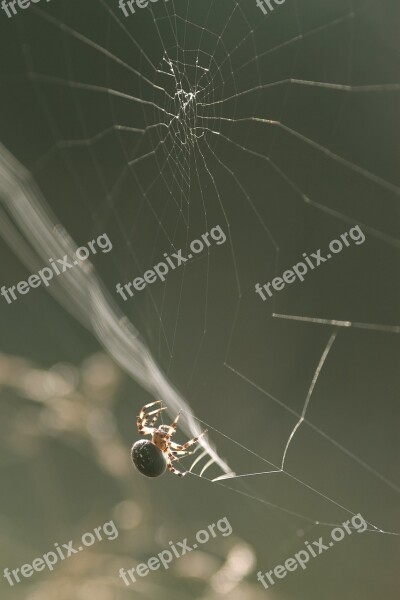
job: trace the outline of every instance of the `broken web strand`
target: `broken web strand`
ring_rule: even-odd
[[[321,357],[311,382],[302,411],[298,420],[290,434],[284,450],[280,467],[275,467],[274,470],[257,473],[254,473],[235,475],[230,476],[229,474],[218,477],[212,480],[216,481],[228,478],[239,478],[257,475],[263,475],[284,472],[285,460],[290,445],[297,431],[304,421],[311,397],[318,378],[329,352],[336,338],[337,333],[335,330],[330,337],[323,353]]]
[[[325,319],[313,317],[289,315],[285,314],[273,313],[272,317],[279,319],[290,320],[325,325],[339,327],[364,329],[374,331],[380,331],[388,333],[400,333],[400,325],[389,325],[344,321],[329,319]]]

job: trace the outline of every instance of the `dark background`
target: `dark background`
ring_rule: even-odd
[[[1,13],[1,142],[32,172],[51,209],[79,246],[106,231],[113,243],[112,252],[92,258],[99,275],[144,338],[157,362],[187,399],[196,416],[210,425],[210,435],[220,454],[238,474],[267,471],[270,465],[231,441],[236,441],[277,465],[296,419],[285,407],[300,413],[313,375],[333,327],[273,318],[275,313],[389,326],[387,331],[342,327],[318,380],[306,418],[326,436],[304,424],[290,447],[285,469],[301,482],[284,475],[263,475],[223,482],[231,489],[194,477],[145,480],[129,464],[129,446],[137,437],[135,419],[140,407],[152,398],[102,353],[96,340],[40,288],[9,305],[1,298],[1,509],[0,550],[3,568],[21,565],[113,518],[121,531],[116,542],[104,542],[12,588],[4,581],[3,598],[41,599],[154,597],[215,599],[225,595],[213,576],[225,567],[228,598],[337,599],[398,598],[398,536],[374,532],[352,536],[310,564],[306,572],[293,572],[267,593],[255,579],[256,570],[268,571],[302,548],[303,541],[329,535],[330,527],[316,522],[340,524],[349,517],[343,506],[389,533],[400,532],[398,502],[399,484],[398,337],[393,327],[399,323],[398,234],[398,90],[386,87],[398,81],[398,8],[393,0],[374,2],[288,0],[267,17],[251,2],[188,0],[160,1],[126,19],[113,2],[52,0],[8,19]],[[197,144],[194,150],[171,130],[158,126],[147,137],[114,129],[100,138],[93,137],[115,125],[137,127],[168,122],[164,109],[173,113],[175,104],[144,77],[174,96],[177,90],[172,78],[159,73],[165,51],[183,77],[185,92],[196,83],[195,59],[209,67],[207,91],[197,93]],[[235,531],[231,537],[217,539],[165,571],[153,573],[129,589],[117,578],[120,566],[130,567],[167,547],[168,541],[188,537],[225,515]],[[115,284],[130,281],[157,263],[164,252],[182,248],[218,223],[230,237],[226,242],[124,303],[115,293]],[[358,222],[366,235],[366,243],[346,249],[332,260],[264,303],[254,294],[254,283],[269,281],[300,260],[302,253],[322,249]],[[1,285],[12,286],[31,274],[1,241]],[[255,558],[248,577],[235,583],[234,548]],[[278,121],[300,135],[260,122],[238,121],[249,116]],[[116,96],[110,89],[155,103],[156,107]],[[334,84],[329,88],[284,81],[291,79]],[[156,149],[156,153],[128,168],[127,163]],[[68,148],[61,140],[89,140]],[[142,77],[115,61],[114,56],[141,73]],[[375,86],[373,91],[355,90],[364,85]],[[313,139],[327,153],[306,142]],[[84,43],[74,32],[97,44]],[[98,87],[84,90],[81,83]]]

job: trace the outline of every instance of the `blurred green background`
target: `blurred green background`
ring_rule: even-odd
[[[399,495],[399,341],[391,327],[399,322],[398,247],[390,241],[399,235],[398,187],[399,182],[398,91],[384,87],[398,81],[398,7],[395,1],[287,0],[266,18],[253,2],[225,0],[163,0],[125,19],[113,0],[57,0],[0,20],[2,90],[1,141],[32,172],[51,209],[79,246],[106,231],[113,244],[113,251],[93,257],[94,267],[124,312],[141,333],[158,364],[187,399],[196,416],[210,425],[210,437],[221,455],[238,474],[268,471],[269,465],[244,447],[277,465],[296,419],[286,408],[301,413],[313,374],[333,328],[273,318],[273,313],[388,325],[388,332],[342,327],[318,380],[307,415],[314,429],[304,423],[292,443],[285,468],[292,475],[262,475],[215,484],[191,475],[181,480],[169,474],[151,481],[138,475],[130,461],[130,445],[137,439],[136,414],[152,398],[118,367],[93,337],[40,287],[9,306],[1,298],[0,417],[1,437],[0,553],[2,568],[15,568],[113,519],[119,529],[118,539],[102,542],[11,588],[1,576],[1,598],[34,600],[154,598],[336,600],[399,598],[399,536],[373,532],[351,536],[311,563],[306,571],[292,573],[266,592],[256,580],[256,571],[268,571],[302,548],[304,541],[329,536],[330,526],[314,522],[342,524],[349,516],[343,506],[389,533],[400,532]],[[209,69],[197,100],[198,147],[190,150],[173,132],[164,142],[165,127],[154,128],[145,137],[113,127],[119,125],[142,128],[167,121],[174,104],[156,85],[175,95],[176,83],[165,73],[165,55],[171,59],[187,91],[196,83],[196,62]],[[115,293],[115,284],[133,280],[177,247],[186,251],[190,241],[219,223],[230,240],[124,303]],[[366,234],[366,243],[344,250],[334,260],[264,303],[254,293],[254,283],[269,281],[300,260],[302,253],[322,249],[358,222]],[[120,567],[129,568],[168,547],[168,541],[190,538],[225,515],[234,534],[218,538],[127,588],[118,576]],[[14,285],[31,273],[0,240],[1,285]],[[242,120],[249,116],[278,121],[300,134],[296,137],[276,127]],[[346,92],[335,84],[378,86],[375,91]],[[290,79],[332,83],[331,87],[282,83]],[[147,104],[117,96],[110,89],[151,102]],[[149,159],[126,165],[157,148]],[[330,152],[321,151],[306,141],[311,139]],[[62,140],[88,140],[80,144],[62,144]],[[362,173],[346,166],[344,160],[362,168]]]

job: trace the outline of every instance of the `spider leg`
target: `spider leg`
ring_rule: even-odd
[[[181,472],[175,468],[172,464],[172,460],[174,459],[173,455],[169,452],[167,454],[166,460],[167,458],[167,469],[171,472],[180,477],[182,477],[187,473],[185,472]]]
[[[157,410],[147,414],[146,418],[153,414],[154,414],[153,418],[151,420],[148,425],[151,427],[154,426],[155,422],[156,422],[160,412],[167,409],[167,407],[163,407],[158,409]]]
[[[142,423],[142,420],[138,418],[137,423],[138,432],[143,435],[152,435],[154,430],[155,429],[151,427],[147,427],[143,421]]]
[[[179,444],[176,443],[171,440],[169,440],[169,445],[173,452],[174,451],[175,451],[179,449]]]
[[[150,416],[156,414],[157,414],[162,411],[167,409],[167,407],[162,407],[157,409],[156,409],[148,413],[146,413],[146,419]]]
[[[185,456],[187,456],[195,453],[194,451],[190,451],[184,450],[183,451],[171,450],[171,452],[174,456],[176,460],[177,458],[178,460],[179,456],[183,458]]]
[[[196,443],[207,431],[208,430],[204,430],[198,437],[193,438],[184,444],[180,445],[177,444],[173,442],[170,442],[170,446],[174,448],[172,449],[179,450],[184,450],[189,447]]]
[[[140,412],[140,418],[142,418],[142,420],[146,413],[146,409],[158,403],[161,403],[161,401],[156,401],[149,403],[143,406]]]
[[[173,422],[172,424],[171,422],[170,428],[174,430],[175,432],[177,424],[180,417],[181,412],[179,412],[177,416]]]
[[[143,406],[137,419],[137,426],[139,433],[144,434],[142,435],[152,434],[153,430],[152,426],[155,422],[160,411],[165,409],[166,407],[156,409],[150,413],[146,413],[146,409],[158,403],[161,403],[161,401],[156,401],[151,403],[150,403]],[[155,415],[151,421],[148,427],[148,420],[151,415]]]

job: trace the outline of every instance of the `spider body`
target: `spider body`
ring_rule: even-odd
[[[150,477],[157,477],[161,475],[165,472],[167,465],[163,452],[150,440],[138,440],[132,447],[131,454],[133,462],[138,470],[144,475]]]
[[[186,449],[196,443],[205,432],[182,445],[177,444],[171,440],[172,435],[175,433],[180,414],[179,413],[171,425],[161,425],[158,427],[154,427],[159,415],[166,407],[158,408],[150,412],[146,412],[149,407],[160,403],[160,401],[156,401],[143,406],[137,419],[137,427],[140,434],[153,436],[151,440],[139,440],[132,446],[131,455],[133,463],[142,474],[149,477],[156,477],[162,475],[166,469],[180,477],[186,474],[179,471],[172,465],[173,461],[177,460],[181,457],[191,454]]]

